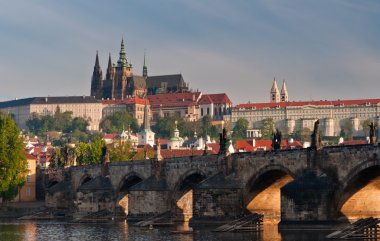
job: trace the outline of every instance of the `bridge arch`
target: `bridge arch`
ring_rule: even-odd
[[[121,178],[121,180],[120,180],[116,191],[119,193],[124,193],[128,192],[129,188],[144,180],[143,176],[135,172],[130,172]]]
[[[79,180],[77,187],[74,189],[77,190],[84,184],[92,180],[94,178],[90,177],[92,176],[90,175],[86,173],[86,174],[83,175]]]
[[[127,174],[126,174],[119,182],[116,192],[117,197],[116,202],[116,215],[121,217],[125,217],[128,215],[129,209],[129,199],[128,195],[129,193],[129,189],[133,186],[143,181],[143,176],[135,172],[131,172]]]
[[[371,159],[360,164],[353,168],[351,172],[341,181],[340,187],[337,191],[336,196],[336,205],[338,213],[338,217],[353,220],[360,218],[371,217],[376,217],[380,218],[380,194],[380,159]]]
[[[206,174],[202,171],[198,169],[191,169],[186,172],[180,176],[178,180],[173,189],[172,198],[171,202],[173,207],[175,218],[178,221],[188,221],[192,218],[193,212],[193,188],[202,181],[206,179]]]
[[[268,220],[277,222],[280,221],[281,205],[281,188],[288,183],[294,180],[295,174],[287,168],[282,165],[278,164],[271,164],[262,168],[255,172],[247,182],[243,191],[243,204],[246,209],[251,212],[264,214],[264,217]]]

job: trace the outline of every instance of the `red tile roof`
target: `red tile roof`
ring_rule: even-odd
[[[220,93],[218,94],[207,94],[207,96],[209,96],[214,104],[232,104],[232,103],[228,96],[224,93]]]
[[[194,93],[172,93],[164,94],[148,95],[148,98],[151,104],[152,109],[153,108],[166,107],[187,107],[196,105],[196,102],[201,94],[200,92],[196,92]]]
[[[325,106],[340,106],[345,105],[343,106],[360,105],[366,105],[368,104],[373,105],[377,105],[380,103],[380,99],[362,99],[358,100],[343,100],[327,101],[329,100],[322,101],[324,100],[318,101],[299,101],[288,102],[266,103],[254,103],[240,104],[234,107],[236,109],[250,109],[254,108],[258,109],[265,108],[274,108],[281,107],[279,108],[298,106],[312,105]]]
[[[111,133],[109,134],[105,134],[103,135],[103,139],[111,139],[112,140],[118,137],[120,135],[117,133]]]
[[[26,153],[26,158],[29,159],[36,159],[36,157],[28,153]]]
[[[191,156],[199,156],[203,155],[204,150],[200,150],[182,149],[162,149],[161,152],[161,156],[164,158],[180,157]]]
[[[272,149],[272,140],[255,140],[255,146],[253,146],[253,141],[251,140],[237,140],[235,144],[235,148],[238,153],[239,151],[246,152],[250,152],[262,150],[267,150],[267,151]],[[291,145],[288,144],[287,140],[282,140],[281,143],[281,148],[284,149],[291,148]],[[299,148],[298,142],[292,146],[298,146]],[[303,146],[301,145],[300,145],[301,148]]]
[[[341,143],[339,144],[342,145],[357,145],[364,144],[368,144],[368,141],[364,140],[353,140],[349,141],[344,141]]]
[[[110,105],[111,104],[122,104],[126,105],[135,104],[145,105],[146,98],[133,97],[129,97],[131,98],[120,99],[102,100],[102,104]],[[147,103],[149,106],[149,101],[147,98]]]

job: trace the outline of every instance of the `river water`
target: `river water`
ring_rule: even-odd
[[[196,234],[180,234],[174,235],[169,232],[173,230],[185,230],[189,228],[185,225],[179,225],[175,227],[162,227],[151,230],[144,228],[139,228],[123,222],[118,222],[102,224],[81,224],[61,222],[44,222],[38,221],[16,222],[0,222],[0,241],[92,241],[99,240],[112,241],[116,240],[139,241],[212,241],[240,241],[253,240],[274,241],[278,240],[301,241],[315,241],[326,240],[325,236],[333,231],[329,230],[284,230],[278,231],[278,225],[264,225],[263,231],[258,233],[218,233],[212,232],[213,227],[195,227]]]

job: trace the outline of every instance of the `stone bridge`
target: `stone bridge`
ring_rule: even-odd
[[[268,218],[280,219],[285,222],[290,221],[326,221],[360,217],[368,215],[380,217],[380,175],[380,145],[364,145],[324,147],[320,150],[302,149],[245,153],[236,153],[229,156],[214,155],[181,157],[159,160],[155,159],[136,161],[114,162],[105,165],[85,166],[78,166],[67,169],[63,178],[51,177],[47,186],[46,204],[52,207],[69,209],[76,217],[106,209],[118,216],[132,220],[136,220],[170,211],[177,220],[209,221],[235,218],[247,212],[261,212]]]

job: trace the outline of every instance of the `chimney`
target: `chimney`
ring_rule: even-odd
[[[254,138],[252,140],[252,146],[255,147],[256,146],[256,142]]]

